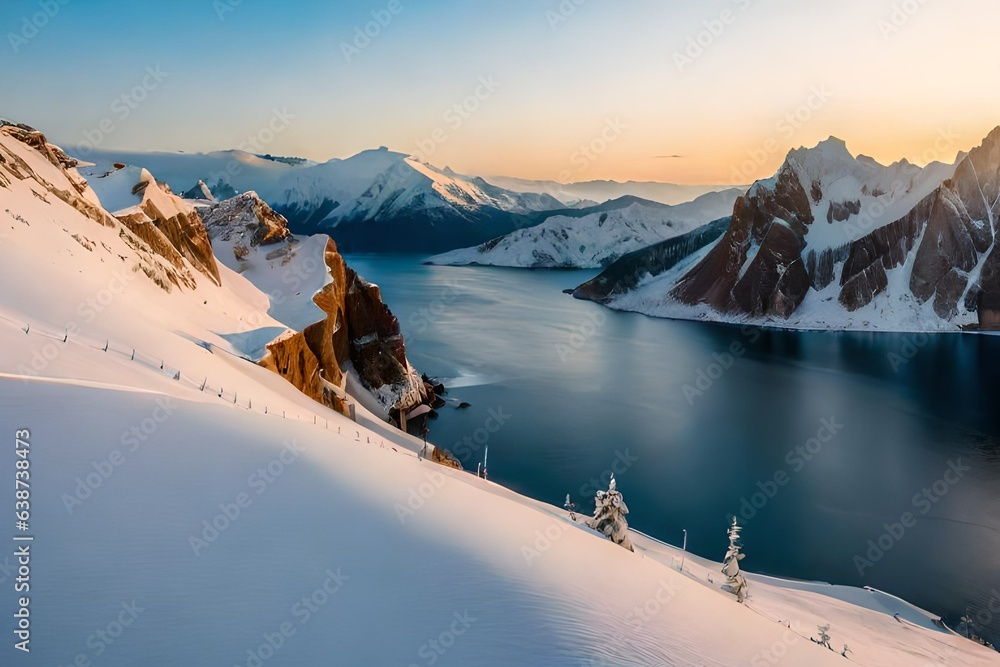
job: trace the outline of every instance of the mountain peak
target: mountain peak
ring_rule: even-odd
[[[820,159],[827,160],[841,160],[845,159],[853,161],[855,158],[850,152],[845,141],[834,136],[830,136],[829,138],[818,143],[815,147],[811,148],[801,147],[790,152],[788,157],[802,158],[809,156],[815,156]]]

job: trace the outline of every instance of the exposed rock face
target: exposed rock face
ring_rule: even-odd
[[[703,259],[683,275],[675,271],[663,298],[664,282],[640,284],[642,273],[618,265],[579,289],[576,293],[599,300],[619,301],[618,296],[634,291],[640,294],[619,300],[627,307],[672,316],[712,317],[709,310],[736,321],[788,319],[800,326],[894,328],[921,327],[934,330],[964,327],[996,328],[1000,319],[1000,251],[996,244],[1000,206],[1000,131],[999,127],[954,166],[934,162],[923,169],[904,160],[886,167],[865,156],[852,157],[841,140],[831,139],[812,149],[793,150],[775,177],[756,184],[736,203],[730,229]],[[636,254],[652,256],[652,248]],[[813,300],[810,292],[826,292]],[[684,306],[709,306],[691,311]],[[799,308],[809,298],[809,309]]]
[[[851,246],[846,245],[835,248],[826,248],[817,253],[814,249],[810,249],[806,256],[806,269],[810,279],[811,286],[817,290],[823,290],[835,280],[835,269],[836,265],[846,260]]]
[[[137,255],[139,260],[132,270],[142,272],[163,289],[170,291],[175,285],[195,289],[197,284],[176,248],[145,213],[137,214],[136,219],[118,220],[97,203],[98,199],[87,182],[75,169],[77,163],[57,147],[47,142],[43,134],[25,125],[0,125],[0,135],[8,136],[29,146],[59,170],[60,185],[52,178],[43,178],[23,159],[13,151],[0,147],[0,187],[5,187],[11,178],[34,181],[39,189],[36,193],[44,192],[57,198],[99,224],[111,228],[118,228],[120,237]],[[192,223],[194,233],[205,232],[197,215]]]
[[[773,187],[755,187],[736,202],[731,225],[719,243],[706,258],[681,279],[671,295],[679,301],[691,305],[705,303],[722,312],[788,317],[803,300],[810,285],[810,278],[801,255],[804,244],[803,238],[814,221],[808,195],[791,167],[786,164],[776,177]],[[741,269],[747,264],[752,249],[756,249],[756,254],[741,274]]]
[[[127,224],[135,226],[149,221],[163,234],[180,255],[184,257],[195,269],[207,276],[217,284],[221,284],[221,278],[208,234],[203,222],[196,211],[156,182],[146,171],[143,179],[132,191],[143,196],[138,208],[141,212],[130,213],[120,218]]]
[[[233,248],[238,260],[244,258],[247,249],[279,243],[291,237],[286,219],[271,208],[254,192],[247,192],[210,207],[201,207],[199,211],[211,239],[234,242]],[[244,253],[244,257],[240,257],[241,248]]]
[[[888,271],[903,264],[911,250],[921,229],[921,206],[905,218],[875,231],[850,245],[848,256],[841,275],[840,303],[851,312],[868,304],[888,287]]]
[[[392,409],[409,410],[434,398],[433,394],[427,391],[423,382],[408,363],[398,320],[383,302],[378,287],[366,281],[346,265],[334,242],[329,240],[324,258],[332,279],[312,300],[328,315],[325,319],[307,327],[302,332],[285,334],[267,346],[269,353],[260,364],[280,374],[310,397],[337,409],[343,409],[331,387],[344,388],[344,367],[350,362],[364,387],[378,399],[387,412]]]
[[[658,276],[674,267],[682,260],[719,239],[730,226],[731,219],[727,217],[704,226],[689,233],[625,255],[596,277],[580,286],[572,293],[575,298],[605,303],[614,295],[623,294],[636,287],[645,278]]]

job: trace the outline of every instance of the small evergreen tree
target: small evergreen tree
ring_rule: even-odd
[[[833,650],[830,643],[831,639],[829,632],[831,626],[829,624],[824,626],[818,626],[819,639],[811,638],[814,643],[824,646],[831,650]]]
[[[617,489],[616,481],[612,475],[608,491],[598,490],[595,499],[596,504],[594,516],[586,522],[589,527],[605,535],[608,539],[630,551],[634,551],[628,536],[628,526],[625,517],[629,511],[623,500],[622,495]]]
[[[742,546],[740,539],[742,527],[738,525],[735,515],[728,531],[730,543],[724,560],[722,572],[728,577],[728,586],[730,591],[736,595],[739,602],[743,603],[747,596],[747,583],[740,569],[739,562],[746,556],[741,552]]]

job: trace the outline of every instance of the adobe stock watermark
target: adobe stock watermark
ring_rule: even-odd
[[[814,437],[788,451],[783,459],[788,469],[782,468],[778,469],[771,478],[756,483],[757,491],[748,496],[741,497],[740,516],[744,524],[752,520],[772,500],[777,496],[781,489],[790,483],[794,475],[803,471],[808,464],[821,454],[826,445],[832,442],[843,429],[844,425],[837,422],[835,417],[821,419],[821,425]]]
[[[137,601],[134,599],[129,602],[124,602],[120,604],[121,609],[113,619],[104,626],[95,630],[86,640],[86,647],[91,651],[78,653],[67,665],[74,667],[91,667],[95,664],[94,660],[104,655],[115,643],[119,641],[128,629],[132,627],[146,609],[138,605]]]
[[[879,226],[888,209],[888,205],[881,200],[881,196],[888,193],[880,193],[880,195],[865,203],[861,211],[846,221],[841,227],[847,241],[851,242],[868,234]],[[925,164],[929,164],[936,161],[947,160],[947,154],[961,137],[950,127],[938,129],[936,137],[930,145],[915,159]],[[893,182],[889,187],[889,192],[906,190],[912,187],[910,183],[899,180]]]
[[[70,516],[107,483],[126,462],[130,454],[136,453],[176,411],[178,407],[171,396],[163,396],[156,401],[157,405],[149,416],[122,433],[120,440],[122,446],[111,451],[107,457],[98,461],[91,461],[91,469],[85,476],[75,478],[76,485],[72,493],[62,493],[61,500]]]
[[[280,453],[265,465],[259,468],[248,477],[246,484],[250,491],[238,493],[231,501],[220,504],[218,514],[202,521],[200,533],[189,535],[188,542],[195,556],[199,557],[208,548],[243,515],[246,510],[253,505],[254,499],[261,496],[286,472],[287,468],[297,461],[305,450],[295,439],[290,442],[286,441]]]
[[[964,465],[960,457],[955,461],[948,461],[948,468],[941,478],[924,488],[911,499],[911,504],[914,511],[907,511],[900,515],[898,521],[883,524],[884,532],[876,538],[868,541],[866,552],[853,556],[853,562],[860,576],[864,575],[865,571],[875,566],[905,537],[906,533],[917,525],[920,517],[928,515],[934,507],[946,497],[952,488],[962,480],[965,474],[972,470],[971,466]]]
[[[705,395],[748,351],[747,344],[752,345],[757,343],[762,336],[761,329],[745,324],[741,329],[741,335],[746,339],[746,343],[739,340],[733,341],[725,351],[712,354],[712,361],[706,366],[698,369],[693,382],[683,385],[682,390],[683,394],[690,406],[694,405],[697,399]]]
[[[261,643],[254,647],[248,648],[245,653],[246,658],[242,664],[236,663],[233,667],[262,667],[280,651],[296,633],[299,628],[307,624],[325,607],[332,601],[335,595],[341,591],[350,578],[339,567],[335,570],[327,569],[325,573],[326,577],[322,584],[308,594],[303,596],[293,604],[290,611],[291,619],[283,621],[272,631],[261,634]]]
[[[565,363],[574,355],[585,347],[587,343],[608,321],[607,316],[602,310],[596,310],[587,314],[586,319],[582,324],[571,327],[571,333],[565,343],[561,342],[555,344],[555,350],[561,361]]]
[[[257,132],[246,137],[235,149],[239,151],[255,153],[259,154],[264,152],[267,145],[273,142],[275,138],[291,126],[291,121],[298,117],[288,112],[287,107],[281,109],[273,108],[271,117],[266,124],[260,127]],[[238,175],[242,172],[242,166],[235,158],[226,163],[225,168],[221,171],[211,173],[207,184],[211,186],[220,183],[230,183],[231,178]]]
[[[405,502],[394,504],[394,510],[401,525],[404,525],[409,518],[416,515],[437,493],[446,483],[446,477],[438,471],[432,471],[425,474],[426,480],[418,485],[409,489]]]
[[[243,2],[243,0],[213,0],[213,9],[215,10],[218,20],[221,22],[225,21],[226,15],[235,11]]]
[[[732,185],[742,185],[754,179],[759,170],[771,160],[782,153],[782,141],[791,141],[797,133],[811,121],[815,116],[835,96],[825,83],[811,87],[808,94],[801,104],[778,119],[774,125],[775,134],[767,138],[758,147],[747,150],[747,158],[738,167],[734,167],[731,178]]]
[[[561,0],[555,8],[546,10],[545,17],[550,27],[553,32],[557,31],[560,26],[570,20],[588,0]]]
[[[376,40],[381,36],[394,20],[398,16],[403,12],[404,8],[402,0],[390,0],[383,9],[370,11],[371,20],[361,25],[356,26],[350,41],[341,41],[340,46],[341,52],[348,64],[352,63],[365,50]]]
[[[626,447],[625,451],[619,450],[615,452],[615,457],[611,465],[600,474],[582,485],[579,490],[580,498],[587,501],[591,501],[599,490],[604,490],[608,488],[612,477],[619,479],[633,467],[640,459],[630,453],[630,449]]]
[[[412,337],[426,333],[435,322],[466,292],[467,287],[456,279],[451,279],[445,283],[437,295],[425,306],[412,313],[407,321],[408,327],[404,334],[404,338],[408,340]]]
[[[559,182],[566,183],[587,171],[593,163],[597,162],[621,137],[629,127],[619,116],[605,120],[602,128],[595,137],[588,142],[579,146],[570,156],[569,161],[572,169],[565,169],[560,172],[557,178]]]
[[[701,30],[689,37],[684,49],[673,53],[673,59],[678,71],[682,73],[704,55],[722,36],[729,27],[737,23],[740,13],[750,8],[753,0],[730,0],[732,4],[736,6],[736,10],[729,8],[723,9],[717,16],[703,21]]]
[[[441,117],[443,124],[430,132],[428,136],[416,142],[416,149],[413,155],[420,161],[426,163],[437,152],[438,148],[449,140],[450,133],[458,131],[503,85],[495,79],[493,74],[485,76],[480,76],[476,86],[471,93],[458,102],[454,103],[447,108]]]
[[[888,16],[881,18],[877,21],[877,27],[884,40],[888,40],[903,29],[927,4],[930,0],[904,0],[893,5]]]
[[[38,10],[21,18],[20,28],[17,32],[11,31],[7,35],[9,43],[14,53],[16,54],[50,24],[53,19],[58,15],[63,7],[69,4],[72,0],[42,0],[37,3]]]
[[[919,352],[933,341],[929,334],[921,332],[915,334],[904,336],[901,344],[898,350],[887,353],[887,359],[894,372],[898,373],[914,359],[918,356]]]
[[[300,256],[300,260],[280,265],[280,276],[278,280],[279,286],[265,293],[269,300],[271,309],[283,304],[299,295],[304,287],[319,274],[326,276],[329,268],[325,263],[309,256]],[[255,310],[240,316],[240,324],[235,333],[244,333],[255,330],[263,325],[268,316],[259,310]]]
[[[634,653],[634,636],[642,631],[674,600],[680,589],[679,585],[676,581],[671,582],[661,579],[654,593],[643,602],[635,606],[625,614],[624,620],[627,626],[633,631],[631,636],[621,632],[616,632],[610,639],[610,644],[624,652]],[[589,667],[612,667],[618,663],[609,662],[608,656],[603,655],[593,658],[584,658],[580,664]]]
[[[67,322],[64,328],[66,340],[80,334],[82,330],[81,321],[85,324],[93,323],[119,296],[125,293],[138,274],[134,271],[129,272],[114,268],[111,278],[105,287],[81,301],[75,310],[80,319]],[[46,338],[44,343],[39,347],[34,347],[27,365],[21,362],[18,366],[18,373],[23,376],[25,382],[34,377],[39,377],[60,355],[65,347],[65,342]]]
[[[146,67],[144,75],[136,85],[113,100],[109,106],[110,115],[100,120],[94,128],[82,131],[83,140],[77,145],[77,152],[85,157],[101,146],[108,137],[115,132],[121,123],[126,121],[171,74],[162,70],[160,65]]]
[[[531,567],[534,561],[552,549],[552,548],[571,528],[571,524],[565,521],[553,521],[544,528],[536,530],[530,544],[522,545],[521,552],[527,566]]]
[[[457,642],[459,638],[465,635],[478,620],[466,609],[463,613],[455,612],[449,626],[437,636],[428,640],[417,650],[417,655],[423,663],[410,663],[409,667],[419,667],[423,664],[429,667],[436,664]]]
[[[991,626],[996,618],[1000,615],[1000,590],[993,588],[988,601],[982,608],[968,611],[967,618],[972,621],[981,628],[987,628]]]
[[[505,412],[503,406],[488,410],[488,416],[481,427],[474,430],[471,435],[463,436],[462,440],[455,444],[452,451],[462,463],[467,463],[487,445],[493,435],[499,431],[514,416]]]

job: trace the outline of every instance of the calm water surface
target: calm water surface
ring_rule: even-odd
[[[755,572],[883,589],[952,620],[967,612],[991,624],[990,638],[1000,638],[1000,621],[986,612],[1000,600],[1000,337],[950,334],[925,337],[892,334],[764,332],[725,326],[662,320],[615,312],[562,294],[594,273],[422,266],[418,257],[351,256],[350,265],[379,286],[404,328],[411,363],[431,376],[449,379],[450,397],[473,404],[469,410],[444,409],[432,428],[431,440],[452,450],[474,471],[488,436],[490,478],[527,495],[561,506],[568,492],[584,512],[593,507],[594,479],[606,481],[613,468],[631,511],[629,525],[676,545],[687,528],[692,552],[720,560],[725,553],[727,521],[736,513],[745,525],[746,568]],[[909,528],[896,527],[906,513],[914,517]]]

